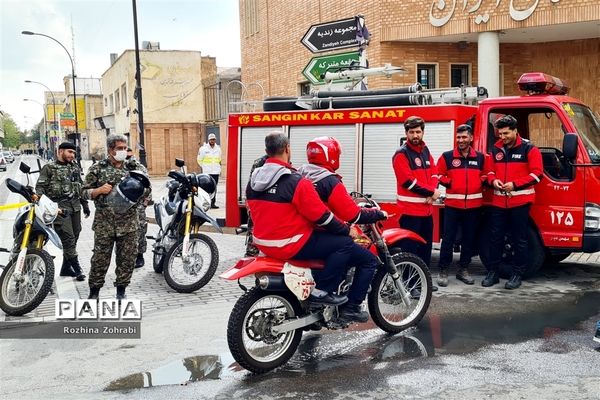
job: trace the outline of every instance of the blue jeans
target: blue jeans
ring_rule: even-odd
[[[356,266],[353,282],[348,294],[349,304],[357,305],[362,303],[365,299],[373,277],[379,263],[377,258],[367,250],[354,243],[351,237],[331,234],[319,231],[313,233],[302,249],[292,258],[301,260],[320,259],[325,261],[325,269],[312,271],[318,289],[332,293],[336,292],[341,282],[346,276],[349,267]]]

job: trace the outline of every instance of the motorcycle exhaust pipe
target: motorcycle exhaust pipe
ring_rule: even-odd
[[[268,291],[280,291],[288,289],[284,281],[284,277],[281,273],[280,275],[264,275],[256,278],[256,285],[263,290]]]

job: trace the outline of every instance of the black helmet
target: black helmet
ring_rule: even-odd
[[[216,183],[215,181],[210,175],[206,174],[196,174],[196,179],[197,185],[194,185],[202,189],[209,194],[215,193],[216,189]]]
[[[125,213],[140,200],[144,193],[144,189],[150,186],[150,182],[147,176],[142,171],[131,171],[128,176],[122,179],[118,185],[114,186],[112,191],[107,195],[106,200],[115,213]]]

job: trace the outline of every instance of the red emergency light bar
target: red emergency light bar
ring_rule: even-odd
[[[541,94],[562,95],[566,95],[570,88],[560,79],[541,72],[536,72],[534,73],[526,73],[521,76],[517,82],[520,90],[527,92],[530,95]]]

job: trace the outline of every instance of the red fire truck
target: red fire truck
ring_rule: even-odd
[[[557,263],[573,252],[600,252],[600,119],[581,101],[567,96],[568,88],[561,80],[542,73],[527,73],[517,83],[525,95],[484,99],[475,105],[457,104],[422,104],[430,101],[412,101],[415,105],[381,107],[381,101],[375,100],[376,107],[367,107],[369,97],[344,103],[345,107],[363,106],[355,108],[335,108],[335,101],[330,101],[328,109],[236,113],[229,116],[226,199],[226,225],[234,227],[246,222],[245,189],[253,161],[264,154],[264,136],[275,130],[283,130],[290,138],[292,163],[298,166],[306,162],[305,147],[309,140],[318,136],[334,136],[340,141],[343,150],[339,172],[348,190],[371,194],[389,213],[395,213],[396,184],[391,162],[392,156],[405,136],[402,122],[411,115],[418,115],[426,121],[424,139],[436,160],[443,152],[453,148],[455,127],[469,121],[473,124],[475,149],[488,154],[497,138],[493,123],[502,115],[510,114],[517,118],[521,136],[532,141],[542,152],[545,178],[536,187],[536,201],[531,210],[529,234],[530,257],[528,275],[533,274],[546,263]],[[444,205],[440,204],[434,208],[434,241],[439,243]],[[484,261],[488,250],[485,231],[486,224],[483,218],[479,251]],[[510,244],[507,240],[506,256],[510,258]],[[388,224],[398,224],[396,218]]]

